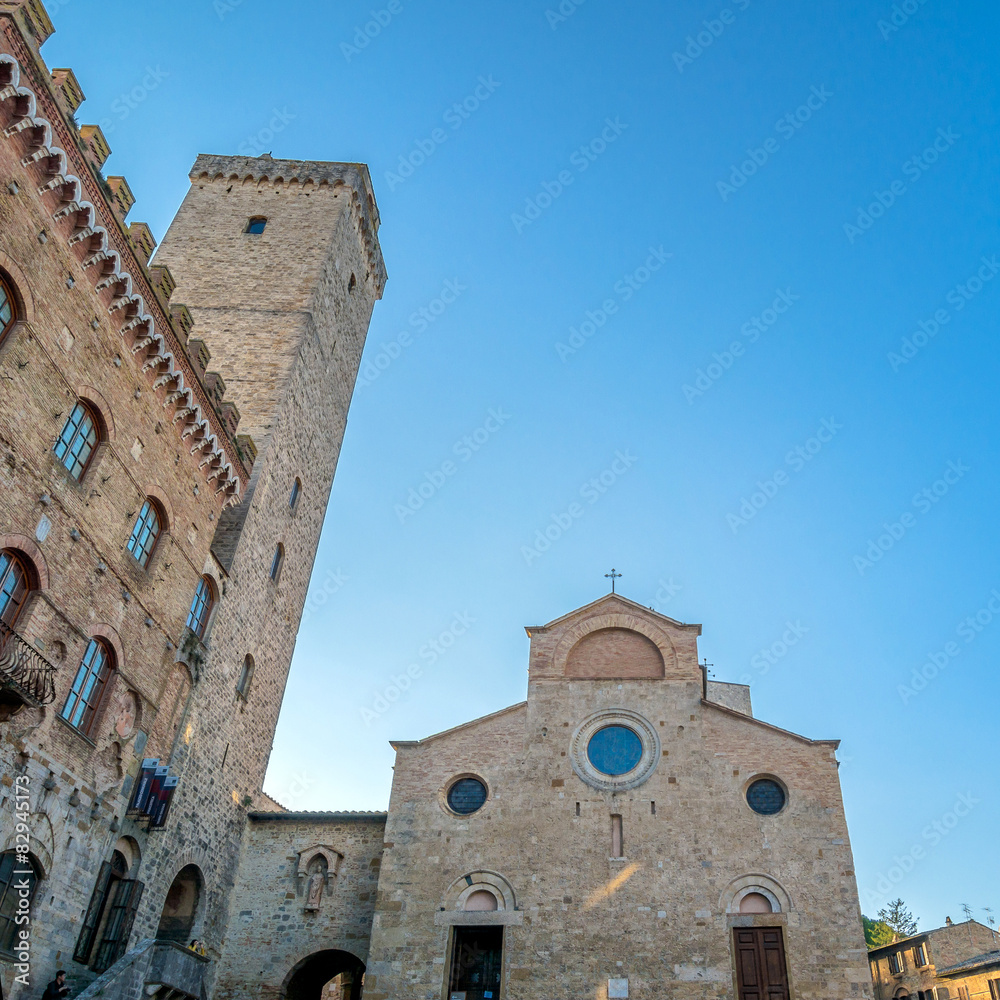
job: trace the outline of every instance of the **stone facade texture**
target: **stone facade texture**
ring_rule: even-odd
[[[72,958],[101,864],[117,849],[143,888],[129,942],[156,938],[175,878],[185,866],[197,866],[194,914],[185,930],[206,944],[205,987],[209,991],[225,937],[247,809],[271,807],[260,791],[371,312],[386,279],[377,240],[378,214],[364,166],[203,155],[192,168],[190,191],[157,252],[147,226],[123,222],[132,202],[125,180],[100,174],[107,148],[95,127],[78,129],[72,115],[82,98],[71,70],[48,71],[38,49],[53,28],[38,0],[1,0],[0,5],[0,275],[15,295],[17,322],[0,344],[0,547],[18,554],[33,574],[32,590],[15,624],[20,644],[51,669],[54,697],[24,700],[7,674],[0,672],[5,718],[0,724],[0,853],[15,846],[14,779],[29,783],[31,860],[40,878],[32,901],[30,985],[16,982],[17,961],[0,953],[3,996],[35,996],[61,966],[74,993],[95,979],[95,969]],[[90,639],[105,641],[116,662],[87,733],[59,717]],[[153,831],[124,814],[133,781],[143,757],[158,757],[180,779],[165,828]],[[80,481],[73,479],[52,451],[64,423],[78,399],[100,416],[101,440]],[[161,506],[166,526],[146,568],[125,548],[137,513],[148,496]],[[217,598],[203,638],[185,628],[192,597],[201,577],[210,577]],[[267,217],[263,235],[244,233],[249,216]],[[247,655],[254,666],[246,691],[235,690]],[[284,551],[279,573],[270,574],[278,544]]]

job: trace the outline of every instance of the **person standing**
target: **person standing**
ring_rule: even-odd
[[[65,984],[65,970],[58,970],[55,979],[48,984],[42,996],[42,1000],[61,1000],[70,992],[70,987]]]

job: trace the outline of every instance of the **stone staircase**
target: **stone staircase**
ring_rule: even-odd
[[[175,942],[150,938],[144,940],[89,985],[75,1000],[147,1000],[206,1000],[204,977],[210,960]]]

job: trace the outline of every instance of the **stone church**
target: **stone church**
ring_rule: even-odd
[[[221,963],[216,996],[230,1000],[253,996],[312,998],[332,979],[331,996],[359,997],[362,977],[365,1000],[494,1000],[651,997],[832,1000],[871,997],[872,987],[835,754],[838,741],[809,739],[753,718],[748,687],[709,680],[697,654],[698,625],[684,624],[613,594],[549,623],[529,628],[528,700],[416,742],[398,742],[388,814],[256,812],[247,826],[236,890],[239,907]]]

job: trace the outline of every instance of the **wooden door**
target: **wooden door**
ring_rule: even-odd
[[[782,931],[780,927],[734,928],[734,937],[738,990],[738,1000],[788,1000],[788,982]]]

